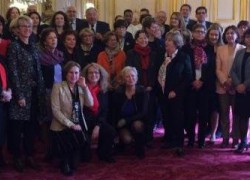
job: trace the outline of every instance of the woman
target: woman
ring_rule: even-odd
[[[46,92],[46,107],[44,107],[46,110],[47,114],[40,120],[40,124],[41,128],[42,138],[48,151],[46,155],[46,158],[50,158],[51,153],[50,155],[52,149],[48,149],[50,145],[49,143],[49,139],[48,135],[49,131],[49,127],[52,120],[51,104],[50,103],[51,91],[54,83],[60,83],[62,80],[62,64],[64,60],[63,55],[63,53],[56,48],[58,40],[57,37],[55,30],[52,28],[48,28],[44,30],[43,30],[41,34],[40,43],[40,58],[41,68],[45,84]]]
[[[211,60],[213,61],[213,75],[214,73],[213,82],[213,89],[212,89],[210,101],[211,105],[211,119],[209,125],[210,123],[211,130],[210,143],[213,144],[215,143],[216,137],[216,133],[218,125],[219,117],[219,107],[218,96],[216,92],[216,75],[215,71],[216,67],[215,66],[216,56],[217,50],[219,46],[223,45],[222,38],[222,28],[219,24],[215,23],[213,23],[208,30],[206,36],[206,40],[208,44],[207,48],[211,49],[214,52],[213,57]]]
[[[0,167],[4,167],[6,164],[3,155],[3,147],[5,143],[6,137],[6,125],[8,118],[8,107],[7,103],[11,100],[12,96],[12,92],[10,88],[9,87],[9,82],[7,76],[7,70],[5,64],[5,59],[1,54],[0,57]]]
[[[235,92],[232,86],[232,81],[229,75],[230,70],[232,66],[236,52],[239,50],[244,48],[244,46],[239,44],[239,35],[238,31],[236,27],[232,25],[233,26],[228,26],[225,30],[223,34],[223,40],[225,45],[218,47],[217,51],[216,64],[216,72],[217,78],[216,87],[216,91],[219,95],[220,116],[221,124],[222,131],[223,141],[221,145],[222,148],[228,147],[229,143],[230,131],[230,121],[229,117],[230,109],[230,105],[232,108],[233,121],[232,124],[232,132],[233,140],[232,147],[238,144],[238,134],[237,129],[234,124],[238,122],[234,116],[234,104]]]
[[[109,83],[108,78],[108,74],[104,68],[99,65],[95,63],[89,63],[83,70],[82,74],[86,79],[86,83],[92,95],[95,104],[91,107],[85,107],[83,110],[89,129],[88,133],[92,140],[98,139],[98,147],[97,151],[99,159],[110,163],[115,162],[112,153],[112,147],[114,143],[115,131],[113,127],[108,123],[112,120],[106,120],[111,117],[108,114],[108,92],[107,94]],[[90,151],[90,142],[88,148]],[[86,153],[89,154],[91,153]]]
[[[54,13],[53,17],[52,17],[50,26],[55,29],[58,37],[59,37],[58,48],[60,50],[64,49],[63,48],[63,41],[61,40],[61,36],[64,31],[69,30],[70,30],[69,20],[68,20],[67,16],[64,12],[60,11],[56,11],[58,12]]]
[[[15,169],[19,172],[23,172],[24,168],[21,156],[21,142],[23,142],[24,150],[26,157],[26,161],[27,165],[34,169],[39,169],[33,158],[33,149],[35,133],[34,130],[37,123],[37,117],[41,114],[43,106],[42,101],[45,92],[41,68],[39,60],[39,52],[37,47],[33,43],[29,41],[30,36],[32,32],[32,20],[27,16],[19,16],[16,21],[15,27],[17,27],[18,34],[18,40],[12,42],[8,50],[8,54],[7,58],[9,67],[9,76],[12,87],[13,94],[13,98],[10,103],[10,113],[11,135],[10,142],[12,147],[11,152],[13,156]],[[23,137],[23,141],[21,140]]]
[[[122,85],[116,89],[113,95],[112,102],[114,123],[117,129],[119,136],[120,144],[123,145],[130,144],[134,139],[135,143],[135,153],[137,157],[141,159],[145,157],[145,148],[144,150],[145,142],[145,138],[144,134],[145,128],[145,121],[147,112],[148,100],[148,95],[144,88],[137,84],[138,77],[137,70],[133,67],[127,66],[121,71]]]
[[[180,50],[184,43],[181,35],[179,31],[171,31],[166,34],[165,46],[166,52],[166,57],[160,69],[159,73],[158,80],[162,88],[163,93],[162,108],[165,116],[164,119],[168,122],[164,122],[166,135],[165,133],[166,141],[164,147],[172,147],[176,148],[176,152],[178,156],[184,155],[183,147],[184,143],[184,98],[187,88],[191,81],[191,64],[189,56]]]
[[[103,42],[105,45],[105,50],[99,53],[97,60],[97,63],[101,65],[109,74],[110,78],[110,81],[112,88],[115,88],[119,82],[119,74],[124,66],[125,64],[126,55],[125,55],[124,51],[120,50],[118,42],[118,39],[114,32],[108,32],[104,35]]]
[[[174,31],[176,30],[181,31],[179,32],[183,35],[184,43],[185,44],[189,44],[191,40],[192,35],[190,31],[186,28],[185,22],[183,16],[179,13],[181,12],[173,12],[170,17],[170,30]]]
[[[1,48],[0,51],[0,55],[6,58],[7,54],[7,49],[10,43],[10,40],[4,38],[5,22],[4,18],[0,15],[0,44]]]
[[[79,52],[79,49],[77,45],[77,35],[75,31],[71,30],[66,30],[68,31],[64,31],[62,35],[63,47],[62,51],[64,55],[64,59],[65,59],[64,63],[65,65],[68,61],[72,61],[77,62],[80,60]]]
[[[207,124],[210,119],[210,115],[211,113],[209,109],[209,103],[210,97],[213,87],[214,67],[212,59],[214,53],[211,49],[207,48],[207,44],[205,38],[206,30],[205,26],[199,24],[193,25],[193,39],[191,44],[183,46],[183,51],[187,53],[190,57],[191,61],[192,77],[191,83],[190,83],[187,91],[185,108],[186,112],[187,120],[187,131],[189,140],[188,144],[189,148],[194,146],[195,138],[195,129],[197,118],[199,123],[198,134],[198,147],[202,149],[205,147],[205,138],[206,134]]]
[[[238,146],[236,150],[237,153],[242,153],[245,149],[247,150],[248,148],[247,135],[249,123],[250,111],[250,57],[250,29],[248,28],[243,35],[244,43],[246,46],[246,48],[239,50],[236,54],[234,62],[231,70],[230,75],[232,79],[232,83],[235,88],[236,92],[235,99],[235,115],[236,115],[239,122],[240,123],[237,123],[239,131],[240,144]]]
[[[32,19],[33,22],[32,35],[31,37],[33,41],[34,39],[34,42],[39,42],[40,36],[41,33],[43,29],[48,27],[49,26],[45,24],[41,25],[41,17],[39,13],[37,12],[32,12],[27,15]]]
[[[157,73],[157,66],[158,66],[156,62],[158,60],[155,52],[150,50],[151,49],[148,44],[148,37],[145,31],[141,30],[135,34],[135,44],[134,49],[128,51],[127,55],[126,64],[127,66],[131,66],[136,68],[138,72],[138,84],[144,86],[149,93],[150,95],[149,116],[148,121],[146,124],[146,132],[148,144],[150,146],[152,145],[153,137],[153,132],[154,122],[156,119],[156,104],[155,100],[156,100],[155,88]]]
[[[80,40],[80,50],[79,48],[80,57],[78,60],[78,62],[81,66],[81,68],[84,68],[87,64],[92,63],[96,63],[97,61],[98,54],[102,51],[103,51],[103,49],[98,43],[94,43],[94,36],[95,36],[93,31],[92,30],[88,28],[85,28],[81,30],[79,34]]]
[[[20,16],[20,10],[16,7],[11,7],[7,10],[6,14],[6,18],[7,22],[5,27],[6,27],[4,32],[4,36],[7,40],[8,39],[14,40],[15,39],[15,35],[14,37],[13,34],[10,29],[10,27],[11,21],[15,19]]]
[[[87,132],[88,128],[85,120],[83,114],[82,109],[84,105],[89,107],[93,106],[93,99],[88,87],[85,82],[85,78],[80,76],[80,64],[70,61],[64,66],[64,73],[66,81],[60,83],[54,84],[51,95],[51,103],[53,118],[50,128],[53,141],[52,140],[61,161],[61,170],[64,175],[69,176],[73,174],[73,169],[77,169],[77,163],[78,159],[79,151],[87,140]]]

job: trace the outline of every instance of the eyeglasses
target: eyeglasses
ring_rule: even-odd
[[[20,28],[32,28],[32,26],[30,25],[19,25]]]
[[[205,31],[197,30],[195,30],[195,33],[203,34],[207,33]]]
[[[100,74],[100,72],[98,71],[89,71],[88,74]]]
[[[202,12],[197,12],[198,15],[205,14],[207,13],[204,11],[200,11]]]

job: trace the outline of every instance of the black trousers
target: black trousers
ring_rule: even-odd
[[[114,140],[116,133],[115,129],[109,124],[106,122],[102,122],[100,125],[99,137],[98,142],[98,146],[97,153],[99,157],[99,158],[103,159],[111,157],[113,152],[113,148]],[[91,138],[93,130],[95,126],[93,125],[91,126],[89,126],[89,140],[83,150],[83,159],[87,161],[89,161],[91,158]]]
[[[199,123],[198,132],[198,144],[200,145],[204,145],[205,141],[206,132],[207,124],[210,119],[211,115],[211,111],[209,107],[209,93],[206,89],[202,89],[198,91],[191,90],[187,95],[186,101],[187,99],[187,101],[185,105],[186,113],[184,114],[188,115],[186,117],[187,122],[186,122],[189,141],[189,143],[194,143],[195,141],[195,128],[197,120],[198,118],[198,125]]]
[[[169,99],[165,98],[165,100],[164,105],[165,103],[164,117],[166,117],[167,118],[163,120],[167,122],[163,123],[166,125],[165,128],[166,143],[170,144],[173,147],[177,147],[182,148],[184,143],[184,117],[183,102],[183,98],[181,97],[175,97],[177,98]]]

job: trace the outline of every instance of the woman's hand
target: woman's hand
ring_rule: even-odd
[[[18,100],[18,103],[20,107],[25,107],[26,106],[26,102],[25,98]]]
[[[121,128],[126,125],[126,120],[124,119],[120,119],[117,124],[117,128]]]
[[[99,136],[100,126],[98,125],[96,125],[93,130],[92,135],[92,139],[97,139]]]
[[[245,93],[246,89],[246,86],[243,84],[238,84],[240,85],[236,86],[236,91],[241,94]]]
[[[5,89],[2,93],[2,98],[4,102],[10,102],[10,101],[12,98],[12,93],[11,89],[8,89],[6,92]]]
[[[174,91],[170,91],[168,97],[168,99],[172,99],[176,97],[176,93]]]
[[[80,76],[78,82],[77,82],[80,87],[82,88],[86,88],[87,87],[85,79],[83,76]]]
[[[82,129],[80,125],[72,125],[70,128],[76,131],[81,131]]]

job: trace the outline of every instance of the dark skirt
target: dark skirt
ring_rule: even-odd
[[[8,111],[8,107],[7,103],[0,102],[0,146],[4,145],[6,138],[6,126]]]
[[[65,154],[72,153],[73,151],[81,149],[85,144],[87,140],[87,135],[85,132],[81,131],[75,131],[71,129],[64,129],[66,130],[58,131],[50,131],[52,142],[53,143],[52,148],[55,153],[60,156],[64,156]]]
[[[236,115],[240,116],[241,117],[250,117],[250,92],[246,92],[248,93],[242,94],[236,93],[235,100],[235,111]]]

